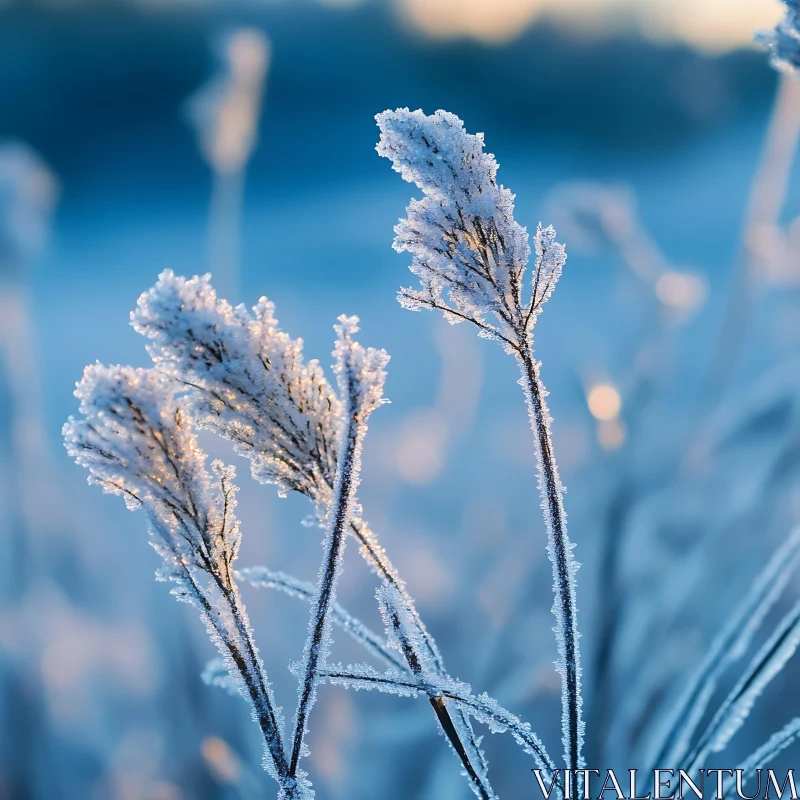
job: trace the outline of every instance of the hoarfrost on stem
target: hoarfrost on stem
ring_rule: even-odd
[[[456,706],[489,728],[493,734],[509,732],[526,753],[532,756],[548,780],[554,777],[559,786],[557,768],[528,722],[524,722],[500,705],[485,693],[475,696],[467,684],[450,678],[436,678],[433,684],[416,681],[414,677],[391,670],[381,673],[366,664],[349,665],[345,668],[340,664],[325,667],[320,673],[321,678],[330,683],[358,690],[377,690],[381,692],[403,696],[424,695],[440,697]]]
[[[562,678],[562,726],[566,765],[573,781],[570,794],[578,795],[576,771],[582,767],[583,732],[580,659],[575,589],[577,565],[567,531],[562,488],[552,447],[549,412],[545,401],[546,391],[539,376],[540,364],[533,357],[533,331],[544,304],[551,296],[566,259],[564,247],[556,241],[554,228],[538,226],[534,239],[536,259],[529,287],[524,279],[530,254],[527,231],[514,220],[513,194],[497,182],[497,161],[483,150],[483,134],[467,134],[459,117],[441,110],[430,116],[406,109],[383,112],[376,117],[381,133],[377,153],[390,159],[396,172],[422,190],[424,197],[409,204],[406,217],[396,227],[395,249],[412,253],[411,271],[420,278],[421,289],[401,288],[398,300],[408,310],[439,309],[450,323],[469,321],[479,327],[482,337],[499,340],[517,360],[535,441],[543,514],[548,533],[548,552],[553,565],[558,669]]]
[[[341,569],[348,528],[360,479],[361,451],[369,417],[376,408],[387,401],[383,397],[383,387],[386,375],[385,368],[389,358],[385,351],[363,347],[352,338],[358,330],[357,318],[342,315],[336,328],[338,336],[334,354],[334,368],[344,405],[342,423],[338,446],[339,456],[332,500],[328,509],[323,561],[320,569],[315,596],[312,602],[308,635],[304,650],[290,764],[290,774],[304,780],[298,769],[299,759],[308,753],[305,743],[308,716],[315,701],[319,668],[325,664],[331,645],[332,610],[335,604],[336,584]]]

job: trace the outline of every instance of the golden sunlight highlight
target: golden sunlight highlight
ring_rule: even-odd
[[[781,5],[777,0],[396,0],[403,15],[412,25],[425,34],[437,38],[469,37],[492,44],[513,40],[539,17],[546,16],[585,30],[609,29],[623,25],[637,27],[646,37],[660,41],[683,41],[703,50],[722,51],[751,44],[754,30],[771,27],[781,15]]]

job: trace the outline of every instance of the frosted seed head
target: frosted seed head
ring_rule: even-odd
[[[271,50],[269,39],[257,28],[242,28],[228,33],[217,45],[219,67],[217,72],[187,103],[188,119],[196,129],[202,154],[214,170],[229,174],[240,170],[249,159],[257,142],[259,112],[264,81],[269,67]]]
[[[262,297],[250,312],[242,305],[235,307],[217,297],[208,275],[187,279],[164,271],[155,286],[141,297],[131,319],[135,329],[149,339],[148,350],[158,369],[169,377],[187,393],[197,422],[232,441],[238,452],[250,459],[253,476],[261,482],[276,484],[281,495],[293,489],[306,495],[322,509],[328,502],[336,468],[336,439],[341,417],[341,404],[316,361],[304,362],[301,339],[293,339],[280,329],[272,302]]]
[[[0,280],[16,279],[29,261],[38,255],[46,238],[51,216],[58,194],[57,181],[40,157],[26,145],[19,142],[7,142],[0,145]]]
[[[395,170],[422,190],[424,198],[410,201],[406,217],[397,224],[394,246],[398,252],[408,251],[412,256],[411,271],[419,277],[420,289],[401,289],[398,298],[402,306],[413,311],[429,307],[440,310],[450,322],[469,320],[479,326],[484,337],[504,339],[516,346],[528,337],[542,305],[553,289],[564,260],[563,248],[556,243],[551,229],[540,230],[537,269],[546,272],[541,295],[527,288],[523,279],[530,255],[527,231],[514,220],[514,195],[496,182],[498,165],[493,155],[484,152],[483,134],[470,135],[456,116],[440,110],[429,116],[420,111],[400,109],[376,115],[381,134],[377,152],[390,159]]]
[[[63,429],[66,449],[78,464],[88,469],[91,482],[98,484],[107,492],[123,496],[130,509],[144,508],[156,539],[156,550],[166,563],[160,578],[179,581],[175,592],[183,599],[196,599],[196,591],[185,584],[185,568],[197,568],[205,572],[219,571],[227,577],[227,569],[236,557],[240,540],[239,524],[235,515],[236,501],[235,470],[215,460],[209,473],[205,466],[206,456],[198,446],[185,400],[174,398],[172,382],[154,370],[96,364],[87,367],[75,393],[79,400],[80,417],[69,419]]]

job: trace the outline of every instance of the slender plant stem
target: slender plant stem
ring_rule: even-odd
[[[290,762],[290,776],[296,776],[299,761],[302,754],[308,714],[314,701],[318,667],[323,665],[326,657],[331,626],[330,611],[335,602],[336,583],[346,542],[349,517],[357,483],[358,459],[363,428],[359,423],[359,411],[352,402],[357,390],[354,385],[355,377],[351,375],[349,381],[348,413],[339,458],[333,498],[329,514],[329,531],[325,541],[325,550],[319,585],[312,606],[309,633],[304,654],[305,658],[300,695],[296,712],[293,744]]]
[[[462,691],[452,687],[434,687],[435,694],[445,700],[449,700],[457,705],[468,709],[486,724],[493,724],[508,731],[526,751],[533,756],[545,774],[546,780],[555,777],[556,784],[560,789],[562,782],[556,766],[528,724],[523,722],[508,710],[490,701],[485,696],[475,696],[468,691]],[[367,677],[339,667],[326,668],[320,672],[323,678],[332,682],[340,682],[347,687],[351,682],[366,681],[373,684],[380,690],[391,692],[397,687],[404,687],[423,694],[427,690],[422,688],[417,680],[411,676],[403,676],[389,677],[377,675]]]
[[[615,654],[624,602],[624,581],[620,568],[624,523],[630,510],[630,500],[635,491],[630,479],[626,478],[618,486],[606,511],[604,522],[604,538],[600,570],[604,583],[607,579],[611,590],[600,598],[598,613],[598,643],[595,655],[593,672],[592,711],[593,731],[606,731],[611,723],[614,697],[613,671]],[[600,763],[606,754],[606,737],[602,734],[591,738],[588,744],[591,763]]]
[[[517,351],[522,377],[521,383],[528,402],[531,425],[534,434],[540,478],[540,489],[545,522],[549,537],[548,551],[553,565],[554,587],[556,595],[554,610],[557,619],[556,634],[562,663],[560,669],[562,685],[562,718],[565,729],[564,741],[566,766],[570,773],[569,797],[577,797],[578,791],[576,770],[582,766],[581,751],[582,728],[580,688],[580,657],[578,643],[576,603],[573,578],[576,567],[572,554],[572,545],[568,537],[565,512],[562,499],[562,489],[554,456],[549,428],[549,413],[544,399],[545,391],[538,374],[538,366],[534,359],[528,342],[522,341]]]
[[[280,726],[277,721],[272,705],[269,701],[269,693],[263,672],[259,667],[259,661],[245,609],[235,602],[231,602],[231,606],[238,631],[243,640],[244,645],[248,658],[253,665],[256,672],[254,678],[258,691],[262,698],[262,704],[266,710],[266,718],[269,722],[274,740],[274,750],[282,755],[281,761],[276,758],[277,765],[283,767],[283,773],[288,772],[285,760],[285,750]]]

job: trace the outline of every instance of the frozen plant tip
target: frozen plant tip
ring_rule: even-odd
[[[164,377],[153,370],[97,365],[87,367],[75,393],[80,401],[80,416],[66,422],[63,432],[68,453],[90,472],[90,481],[112,494],[122,495],[130,509],[144,509],[154,538],[153,546],[164,561],[157,578],[174,583],[173,595],[197,607],[231,679],[251,705],[255,721],[259,724],[265,741],[265,765],[281,788],[280,797],[299,797],[289,773],[281,732],[282,724],[259,654],[253,641],[249,620],[232,573],[241,538],[235,512],[237,487],[233,484],[234,470],[217,461],[212,464],[213,476],[205,469],[205,457],[192,432],[185,401],[174,400]]]
[[[778,70],[796,77],[800,68],[800,0],[782,0],[786,8],[783,18],[776,25],[774,29],[757,32],[755,37],[757,41],[768,48],[771,65]]]
[[[420,278],[421,289],[400,289],[400,304],[414,311],[429,307],[442,311],[449,322],[470,321],[479,326],[486,337],[499,339],[513,349],[528,343],[538,316],[558,280],[565,258],[563,247],[556,243],[553,228],[536,230],[537,261],[532,286],[526,288],[524,278],[530,254],[527,231],[514,220],[513,194],[496,182],[497,163],[492,155],[483,152],[483,134],[469,135],[458,117],[441,110],[430,116],[402,109],[377,115],[381,137],[376,151],[392,161],[394,169],[424,192],[422,200],[412,200],[407,209],[408,217],[397,224],[394,249],[412,253],[411,271]]]
[[[396,227],[395,249],[412,253],[411,271],[420,278],[421,289],[400,289],[399,302],[410,310],[439,309],[450,323],[473,322],[485,338],[499,340],[518,363],[535,441],[543,514],[548,533],[548,552],[553,565],[558,666],[562,681],[562,725],[566,767],[571,771],[570,795],[577,796],[576,771],[584,765],[581,754],[583,735],[581,680],[575,589],[578,565],[573,556],[562,498],[563,491],[553,451],[545,389],[539,377],[540,364],[533,357],[533,330],[545,302],[551,297],[567,257],[552,227],[538,226],[534,239],[535,263],[529,283],[524,279],[530,255],[527,231],[514,220],[514,196],[496,180],[498,165],[493,155],[484,152],[483,134],[467,134],[459,117],[441,110],[429,116],[419,110],[398,109],[376,115],[381,134],[377,152],[391,160],[394,169],[423,192],[423,199],[410,201],[406,217]]]

